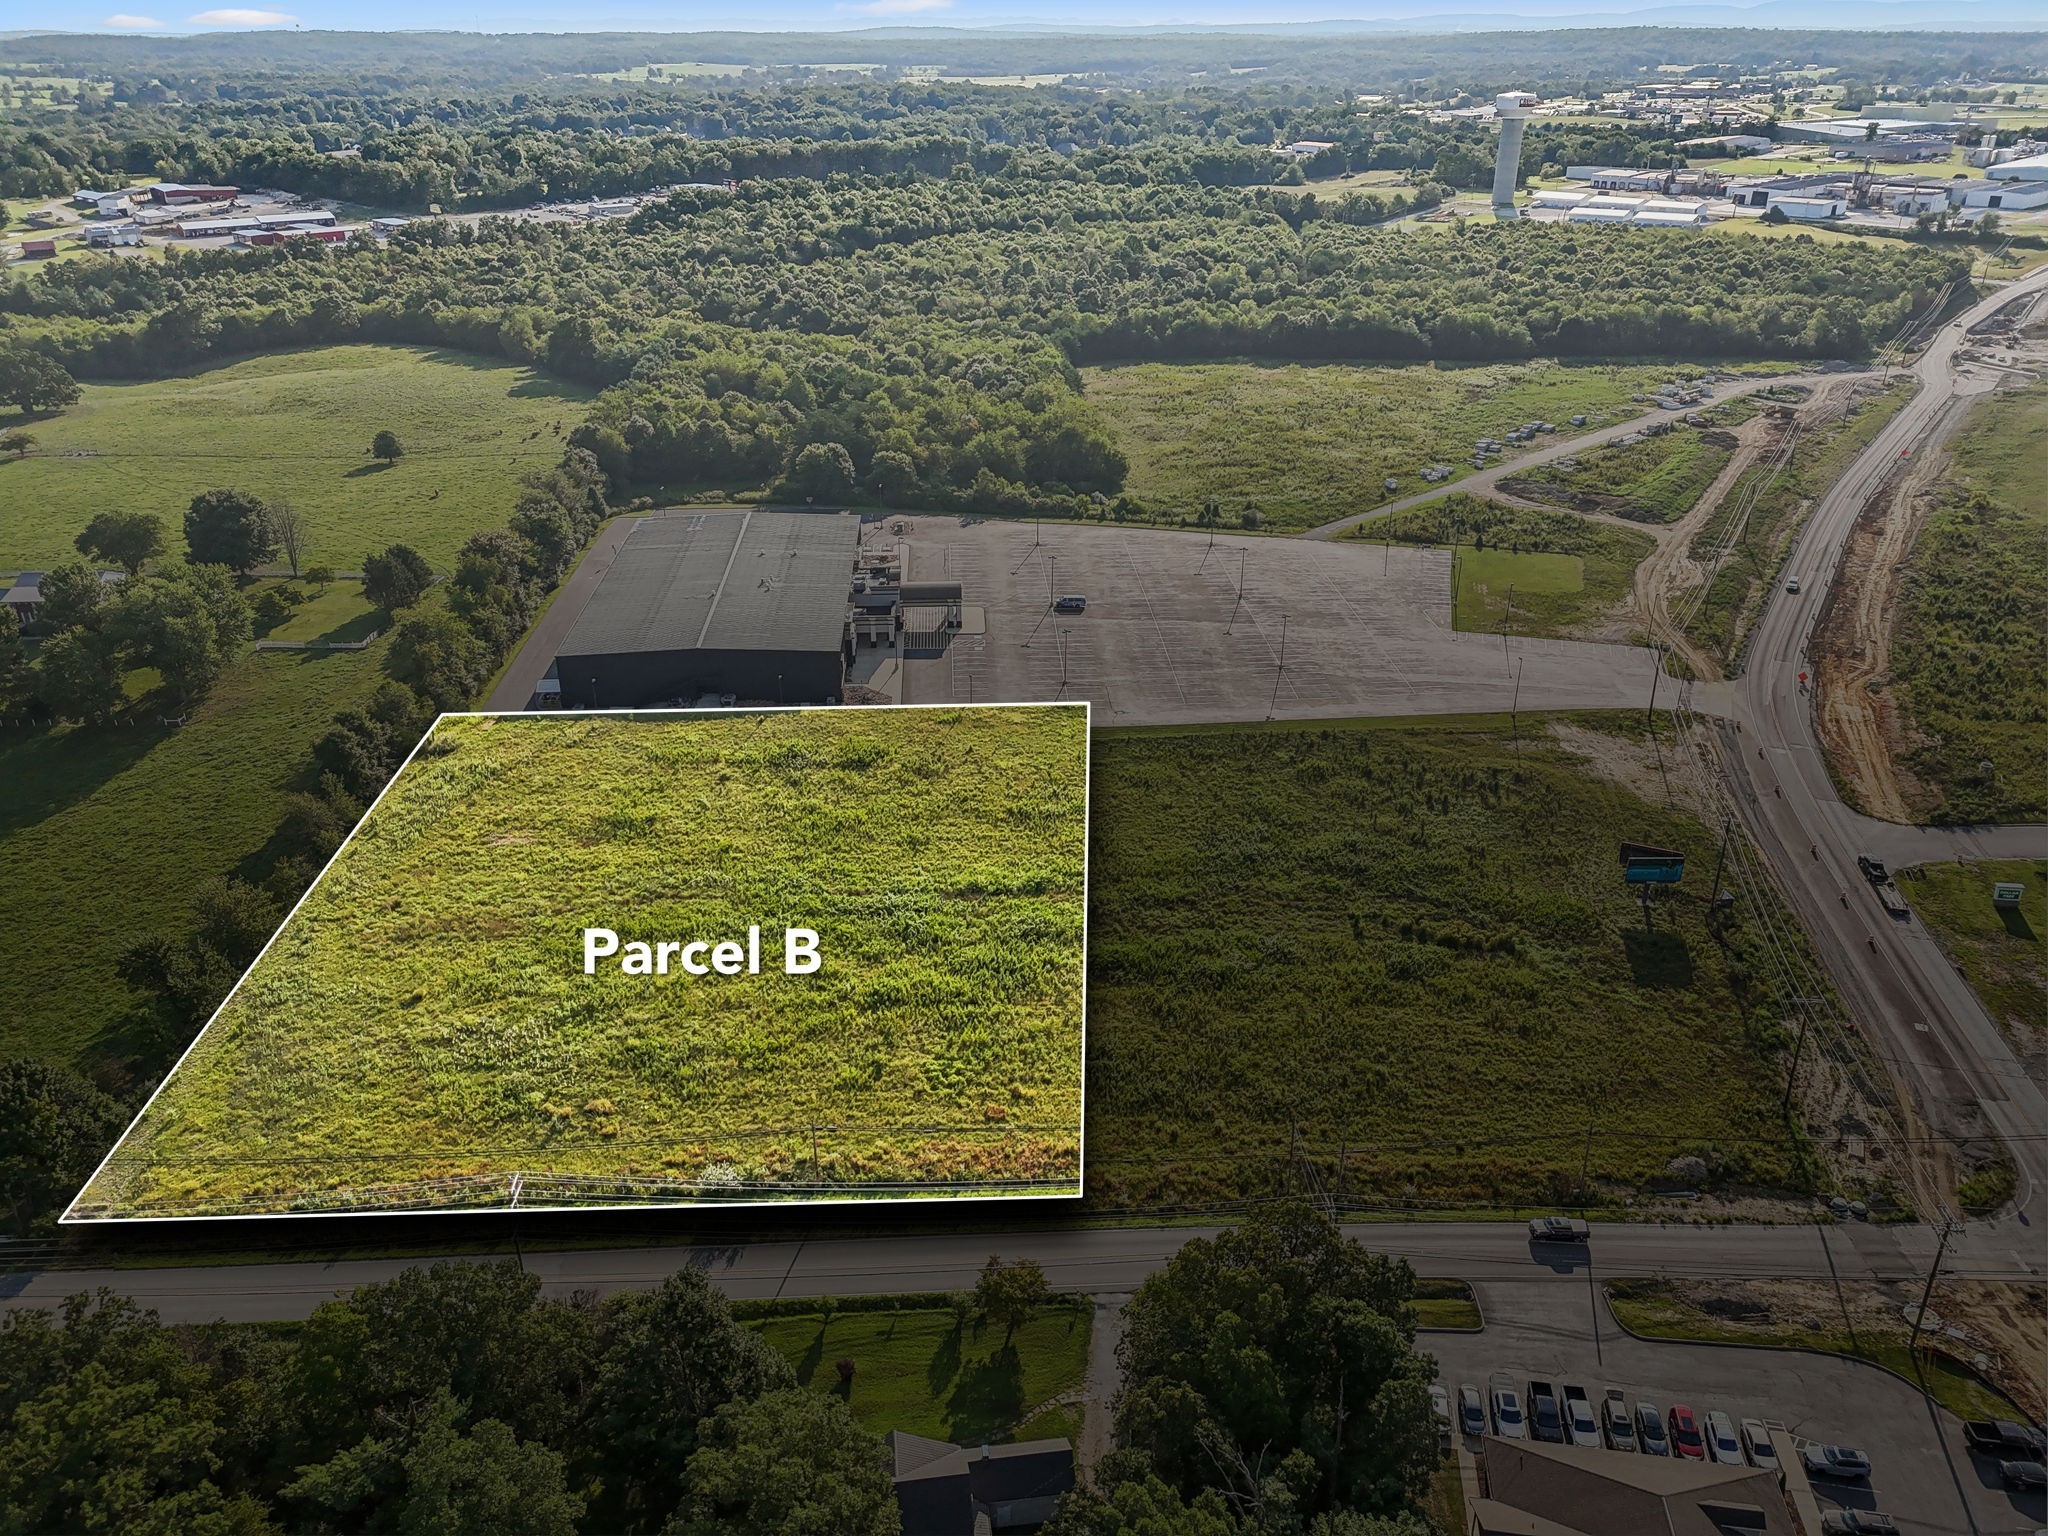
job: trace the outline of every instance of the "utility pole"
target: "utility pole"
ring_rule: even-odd
[[[1952,1236],[1961,1229],[1961,1224],[1949,1213],[1945,1211],[1938,1232],[1938,1243],[1909,1338],[1908,1350],[1909,1360],[1914,1355],[1918,1337],[1925,1323],[1926,1312],[1947,1246]]]
[[[1519,751],[1518,712],[1519,700],[1519,688],[1522,674],[1523,658],[1517,658],[1515,662],[1513,695],[1511,701],[1511,735],[1514,751],[1518,757]]]
[[[1276,667],[1276,674],[1267,720],[1273,720],[1277,708],[1277,696],[1284,673],[1287,625],[1288,617],[1284,612],[1282,616],[1278,663]]]
[[[1514,586],[1510,582],[1508,589],[1506,614],[1504,619],[1503,636],[1503,648],[1504,660],[1509,654],[1509,645],[1512,629],[1513,602]]]
[[[1653,646],[1653,665],[1648,706],[1646,710],[1646,723],[1652,723],[1654,719],[1654,711],[1658,680],[1663,667],[1663,650],[1660,646]]]
[[[1800,997],[1792,1000],[1800,1012],[1800,1026],[1795,1039],[1795,1049],[1789,1066],[1785,1092],[1781,1107],[1781,1119],[1789,1118],[1796,1085],[1798,1067],[1801,1060],[1811,1018],[1811,1007],[1822,1000],[1817,998]]]
[[[1721,887],[1721,878],[1732,825],[1732,814],[1724,815],[1724,824],[1713,878],[1710,887],[1709,900],[1710,910],[1718,904]]]

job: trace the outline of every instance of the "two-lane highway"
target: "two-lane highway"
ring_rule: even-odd
[[[681,1268],[696,1268],[734,1298],[881,1295],[970,1289],[991,1254],[1039,1262],[1056,1289],[1087,1294],[1128,1293],[1194,1238],[1217,1229],[1185,1226],[1164,1228],[1114,1227],[1006,1232],[941,1231],[913,1236],[529,1252],[522,1261],[552,1295],[650,1288]],[[1826,1223],[1778,1225],[1600,1224],[1591,1247],[1605,1276],[1910,1280],[1926,1274],[1935,1240],[1925,1227]],[[69,1294],[106,1288],[155,1309],[167,1322],[303,1319],[322,1301],[363,1284],[384,1281],[421,1260],[399,1259],[183,1267],[25,1270],[0,1276],[0,1306],[51,1306]],[[1421,1275],[1474,1280],[1556,1282],[1583,1268],[1583,1254],[1569,1246],[1532,1249],[1524,1226],[1510,1222],[1407,1222],[1355,1224],[1345,1230],[1373,1250],[1407,1258]],[[1967,1233],[1951,1247],[1944,1273],[1963,1278],[2024,1283],[2042,1278],[2041,1255],[1987,1233]]]
[[[2000,1138],[2020,1178],[2019,1214],[2008,1219],[2037,1250],[2048,1211],[2048,1101],[2005,1036],[1917,919],[1895,920],[1886,914],[1857,870],[1857,855],[1869,850],[1871,823],[1842,804],[1832,783],[1800,672],[1811,672],[1810,639],[1854,524],[1907,456],[1933,449],[1961,420],[1969,395],[1990,389],[1991,379],[1959,374],[1955,359],[1969,328],[2025,294],[2048,287],[2048,269],[2042,269],[1982,300],[1936,333],[1912,368],[1920,388],[1819,500],[1799,536],[1796,556],[1806,595],[1773,594],[1757,628],[1733,704],[1742,733],[1724,736],[1737,809],[1797,909],[1834,982],[1900,1086],[1939,1133]],[[2024,830],[1999,829],[1998,845],[2026,846]],[[1910,836],[1901,829],[1885,845],[1901,846]]]

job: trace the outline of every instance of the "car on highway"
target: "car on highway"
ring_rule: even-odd
[[[1584,1388],[1574,1384],[1567,1384],[1562,1387],[1561,1405],[1562,1415],[1569,1443],[1580,1448],[1599,1449],[1602,1444],[1598,1421]]]
[[[1585,1244],[1590,1241],[1590,1226],[1584,1220],[1559,1216],[1546,1216],[1533,1219],[1527,1224],[1531,1243],[1551,1243],[1564,1242]]]
[[[1632,1453],[1637,1449],[1636,1429],[1622,1393],[1616,1389],[1610,1389],[1605,1396],[1602,1406],[1602,1424],[1608,1447],[1613,1450]]]
[[[1672,1453],[1682,1459],[1707,1460],[1707,1450],[1697,1418],[1690,1406],[1679,1404],[1670,1410],[1666,1421]]]
[[[1652,1402],[1640,1402],[1637,1406],[1635,1417],[1638,1442],[1643,1453],[1666,1458],[1672,1454],[1661,1412]]]
[[[1787,579],[1784,590],[1789,594],[1797,595],[1801,590],[1801,581],[1796,575]]]
[[[1704,1419],[1704,1436],[1711,1460],[1716,1464],[1734,1466],[1746,1466],[1747,1462],[1734,1422],[1726,1412],[1717,1409],[1708,1411]]]
[[[1744,1450],[1751,1464],[1760,1469],[1776,1472],[1780,1465],[1775,1443],[1767,1426],[1758,1419],[1745,1419],[1739,1426]]]
[[[1868,1481],[1872,1468],[1868,1457],[1860,1450],[1844,1446],[1815,1443],[1803,1447],[1801,1454],[1805,1470],[1811,1475],[1843,1480]]]
[[[1822,1517],[1822,1531],[1830,1536],[1896,1536],[1900,1529],[1893,1517],[1888,1514],[1872,1510],[1845,1508],[1826,1511]]]
[[[2031,1460],[2002,1461],[1999,1466],[2000,1480],[2006,1488],[2013,1490],[2035,1490],[2048,1488],[2048,1466],[2039,1461]]]
[[[1530,1436],[1519,1395],[1511,1388],[1496,1386],[1491,1389],[1491,1404],[1495,1433],[1503,1438],[1526,1439]]]
[[[1460,1427],[1466,1435],[1483,1436],[1487,1430],[1487,1418],[1480,1389],[1475,1385],[1465,1384],[1459,1387],[1458,1400]]]

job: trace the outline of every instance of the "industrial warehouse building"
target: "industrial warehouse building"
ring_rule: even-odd
[[[736,510],[644,518],[632,529],[557,653],[555,668],[562,705],[589,708],[641,707],[727,695],[742,701],[799,704],[842,698],[849,643],[849,595],[859,552],[860,522],[851,515]]]

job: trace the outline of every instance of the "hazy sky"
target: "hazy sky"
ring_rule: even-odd
[[[402,0],[255,0],[240,7],[204,8],[204,0],[163,7],[154,0],[0,0],[0,27],[93,31],[206,31],[261,26],[316,29],[443,29],[510,31],[839,29],[901,23],[982,26],[1027,23],[1134,25],[1267,22],[1443,16],[1448,11],[1531,16],[1639,11],[1659,0],[1411,0],[1329,0],[1255,5],[1244,0],[757,0],[698,0],[688,4],[658,0]]]
[[[1647,24],[1738,25],[1760,25],[2019,27],[2035,29],[2048,14],[2048,0],[757,0],[244,0],[243,5],[209,8],[206,0],[167,5],[144,0],[0,0],[0,27],[82,31],[193,32],[260,27],[279,29],[443,29],[499,31],[690,30],[829,30],[902,24],[951,26],[1232,24],[1415,18],[1454,31],[1460,17],[1636,17]]]

